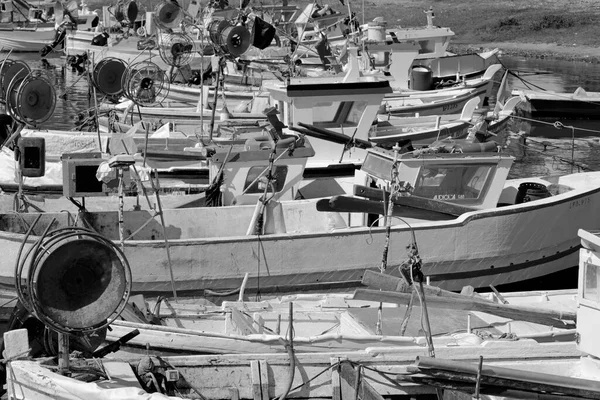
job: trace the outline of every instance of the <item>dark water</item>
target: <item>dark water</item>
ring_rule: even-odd
[[[570,126],[584,127],[588,130],[557,129],[547,124],[523,123],[516,121],[511,125],[510,130],[516,132],[524,130],[532,134],[525,146],[508,135],[502,138],[507,147],[505,151],[517,157],[509,177],[522,177],[574,172],[580,169],[567,162],[573,159],[578,164],[593,170],[600,169],[600,119],[583,121],[563,120],[563,125]],[[542,88],[548,90],[562,92],[572,92],[581,86],[587,91],[600,91],[600,66],[590,63],[543,59],[502,57],[502,63],[520,77],[509,77],[509,88]],[[57,96],[56,110],[52,118],[44,124],[43,128],[72,130],[75,126],[73,119],[75,115],[93,106],[93,101],[88,94],[88,83],[86,77],[63,67],[65,58],[55,57],[47,59],[51,68],[45,70],[48,78],[56,88]],[[38,54],[16,54],[15,58],[26,60],[32,69],[43,68]]]

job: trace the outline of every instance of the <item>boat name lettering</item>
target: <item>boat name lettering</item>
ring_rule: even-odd
[[[464,199],[465,197],[464,195],[458,194],[438,194],[433,197],[434,200],[449,200]]]
[[[448,111],[453,109],[458,108],[458,104],[454,103],[452,104],[447,104],[442,106],[442,111]]]
[[[569,209],[570,209],[578,207],[589,204],[591,203],[591,199],[589,196],[580,199],[574,200],[569,203]]]

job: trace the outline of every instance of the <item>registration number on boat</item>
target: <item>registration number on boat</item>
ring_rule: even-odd
[[[586,205],[591,203],[591,198],[589,197],[585,197],[583,198],[571,201],[569,204],[569,209],[570,209]]]
[[[458,104],[454,103],[452,104],[447,104],[442,106],[442,111],[447,111],[452,110],[458,108]]]

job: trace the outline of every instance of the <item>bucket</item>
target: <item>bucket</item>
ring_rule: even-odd
[[[428,67],[422,66],[416,66],[412,68],[411,73],[410,82],[411,80],[411,89],[416,90],[430,90],[433,85],[433,75],[432,71]]]
[[[374,41],[378,42],[386,40],[386,28],[387,22],[380,20],[375,20],[368,23],[368,27],[367,38],[368,41]]]
[[[545,185],[538,183],[526,182],[519,185],[518,192],[516,196],[515,204],[519,204],[544,198],[552,196]]]

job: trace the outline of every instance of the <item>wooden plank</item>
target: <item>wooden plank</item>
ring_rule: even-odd
[[[348,395],[342,390],[343,398],[346,399],[352,399],[356,398],[356,394],[354,393],[354,388],[356,385],[357,380],[360,380],[358,388],[358,398],[362,400],[384,400],[383,396],[376,391],[363,377],[359,377],[356,369],[352,367],[350,363],[345,362],[341,364],[340,376],[343,385],[350,388]]]
[[[340,363],[340,358],[331,358],[329,363],[333,366],[331,372],[331,384],[332,392],[331,394],[332,400],[342,400],[342,397],[340,385],[340,373],[339,375],[340,366],[336,364]]]
[[[447,202],[422,197],[413,195],[403,196],[396,194],[391,197],[395,205],[411,207],[456,216],[475,210],[474,208]],[[354,194],[368,199],[381,201],[383,198],[383,194],[381,189],[368,187],[361,185],[354,185]],[[390,192],[385,192],[388,197]]]
[[[428,296],[427,299],[427,306],[449,309],[467,310],[485,312],[502,317],[521,321],[525,321],[563,328],[568,327],[565,323],[559,320],[567,320],[576,321],[576,312],[563,312],[555,310],[544,309],[540,309],[532,307],[500,304],[469,298],[462,299],[456,298],[449,298]],[[400,304],[408,304],[410,298],[410,294],[386,291],[382,291],[369,289],[356,289],[354,295],[354,299],[361,300],[375,301]]]
[[[559,393],[572,396],[595,399],[600,399],[600,386],[597,381],[545,373],[541,373],[519,369],[488,365],[482,370],[481,384],[521,390],[533,391],[541,393]],[[419,357],[415,362],[420,372],[438,378],[462,382],[476,383],[478,366],[474,364],[426,357]]]
[[[269,386],[268,371],[267,364],[265,360],[252,360],[250,364],[251,368],[252,390],[254,400],[269,400]]]
[[[361,284],[367,286],[372,289],[378,289],[380,290],[404,293],[408,293],[412,292],[412,285],[408,284],[405,279],[401,277],[397,277],[370,270],[366,270],[361,281]],[[428,285],[422,285],[426,295],[435,296],[455,298],[468,298],[470,297],[442,289],[437,287]]]
[[[332,196],[328,201],[328,205],[324,204],[322,199],[317,204],[317,211],[349,212],[366,213],[383,215],[387,214],[385,205],[382,201],[378,201],[340,195]],[[394,207],[392,213],[393,216],[428,219],[433,221],[438,220],[446,220],[455,219],[454,215],[445,212],[441,212],[430,210],[424,208],[408,207]]]
[[[112,381],[116,381],[127,386],[141,387],[140,386],[139,382],[129,363],[114,361],[103,361],[102,365],[105,371]]]

